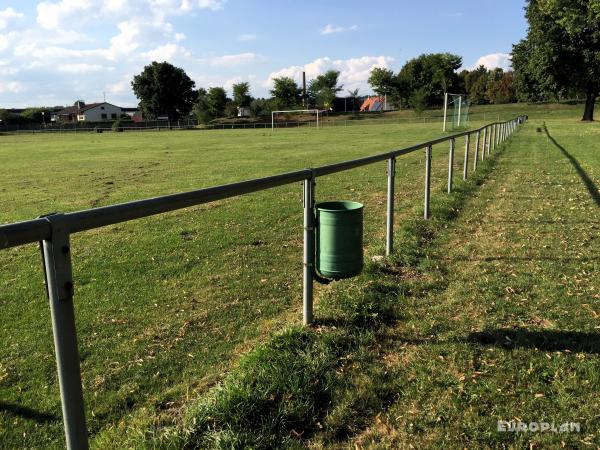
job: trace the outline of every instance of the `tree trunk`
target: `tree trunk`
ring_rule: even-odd
[[[591,91],[588,91],[586,98],[585,108],[584,113],[582,120],[583,121],[592,121],[594,120],[593,116],[594,112],[595,101],[598,94]]]

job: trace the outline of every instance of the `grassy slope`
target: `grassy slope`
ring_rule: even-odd
[[[534,119],[516,137],[477,196],[468,202],[456,221],[429,246],[427,259],[421,261],[419,275],[408,280],[412,292],[402,300],[402,320],[390,330],[381,361],[397,384],[388,392],[396,398],[391,405],[385,405],[365,429],[349,439],[359,448],[392,448],[441,446],[445,448],[484,447],[545,448],[562,446],[594,448],[600,444],[599,396],[600,382],[600,298],[599,257],[600,197],[598,190],[600,175],[600,126],[570,120],[546,120],[551,139],[543,132],[536,131],[543,121]],[[526,421],[581,422],[581,433],[497,433],[496,420],[520,420]],[[313,441],[315,447],[335,445],[335,441],[320,438]],[[348,441],[337,441],[341,447]]]

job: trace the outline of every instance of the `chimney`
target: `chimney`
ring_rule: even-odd
[[[79,109],[83,108],[85,106],[85,102],[81,100],[77,100],[73,105]]]
[[[307,103],[306,84],[306,80],[305,71],[303,71],[302,74],[302,93],[303,91],[302,97],[303,107],[306,108],[308,107]]]

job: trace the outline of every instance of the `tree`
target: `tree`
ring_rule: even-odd
[[[462,66],[462,59],[460,56],[448,53],[437,53],[433,54],[423,54],[408,61],[402,68],[397,77],[396,86],[401,96],[407,97],[411,97],[419,90],[418,96],[425,95],[427,105],[440,105],[443,101],[444,93],[450,91],[455,91],[455,87],[460,86],[460,80],[456,72]]]
[[[488,99],[486,95],[489,78],[489,73],[485,66],[481,65],[479,67],[465,74],[465,89],[469,99],[472,104],[484,104],[488,102]]]
[[[276,106],[278,108],[293,108],[301,101],[301,90],[293,79],[288,77],[273,78],[273,88],[269,91],[275,100]]]
[[[195,83],[187,75],[183,69],[175,67],[167,62],[153,62],[146,66],[140,74],[135,76],[132,82],[133,92],[140,101],[139,105],[146,117],[154,118],[160,115],[168,115],[170,120],[175,120],[190,113],[198,94],[194,91]]]
[[[352,111],[354,111],[356,110],[356,106],[355,105],[358,98],[359,90],[359,88],[357,88],[353,90],[347,90],[348,93],[352,99]]]
[[[428,90],[426,87],[421,87],[413,92],[409,99],[409,104],[414,110],[417,116],[420,117],[425,110],[427,106]]]
[[[368,80],[369,85],[370,85],[375,93],[381,96],[391,93],[395,87],[395,83],[394,74],[392,70],[387,69],[383,68],[376,67],[371,70]]]
[[[226,91],[221,87],[212,87],[207,90],[200,88],[197,93],[197,99],[194,108],[194,112],[200,121],[207,123],[215,119],[224,115],[226,106],[229,100],[226,95]]]
[[[233,94],[233,101],[237,107],[248,107],[252,101],[252,98],[249,93],[250,89],[250,84],[247,82],[241,82],[236,84],[233,84],[232,88]]]
[[[274,109],[277,109],[272,106],[273,100],[269,100],[260,98],[261,99],[255,99],[251,102],[250,107],[250,112],[253,117],[269,116]]]
[[[45,108],[33,107],[35,108],[29,108],[24,110],[20,115],[24,122],[41,124],[45,120],[50,121],[50,116],[48,112],[47,112]]]
[[[494,77],[489,81],[486,96],[490,102],[496,104],[516,102],[516,95],[514,85],[514,75],[512,71],[504,72],[500,69],[499,77]]]
[[[311,101],[328,109],[332,107],[336,94],[343,89],[343,85],[339,85],[338,82],[340,71],[330,70],[309,81],[308,94]]]
[[[527,36],[513,47],[512,63],[520,90],[532,88],[532,95],[550,91],[558,95],[562,92],[575,90],[582,93],[587,97],[582,120],[592,122],[596,97],[600,94],[600,2],[596,0],[529,0],[526,7],[526,15],[529,25]]]

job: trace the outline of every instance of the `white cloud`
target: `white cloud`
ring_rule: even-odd
[[[23,92],[24,88],[24,86],[22,83],[13,81],[13,82],[0,83],[0,93],[8,93],[15,94]]]
[[[248,52],[247,53],[233,54],[201,59],[201,62],[208,64],[215,67],[230,67],[256,62],[264,61],[265,57],[259,54]]]
[[[76,63],[74,64],[67,64],[59,65],[56,69],[57,71],[62,72],[76,74],[84,74],[101,71],[111,71],[115,70],[114,67],[107,67],[103,65],[97,64]]]
[[[285,76],[292,78],[299,82],[301,81],[302,73],[305,70],[307,79],[311,79],[329,70],[336,70],[340,71],[339,83],[344,84],[344,89],[359,89],[365,91],[371,91],[367,81],[372,69],[376,67],[389,68],[394,60],[391,56],[364,56],[363,57],[333,60],[328,57],[319,58],[302,66],[291,66],[270,74],[263,86],[271,89],[274,78]]]
[[[476,62],[470,69],[471,70],[475,69],[481,65],[482,65],[488,69],[501,68],[507,70],[511,68],[510,54],[504,53],[495,53],[480,57]]]
[[[6,29],[12,20],[23,18],[25,16],[21,13],[19,13],[10,7],[4,10],[0,10],[0,30]]]
[[[186,35],[183,33],[175,33],[174,36],[175,41],[179,42],[184,40],[186,39]]]
[[[359,27],[357,25],[353,25],[348,27],[336,26],[332,24],[328,24],[320,30],[320,35],[325,35],[339,33],[352,31],[356,31]]]
[[[142,57],[148,60],[161,62],[166,61],[172,61],[175,57],[180,56],[190,57],[192,55],[185,48],[176,44],[170,43],[163,45],[159,46],[147,52],[142,53]]]
[[[254,34],[241,34],[236,37],[236,40],[242,42],[253,41],[257,39],[257,36]]]

